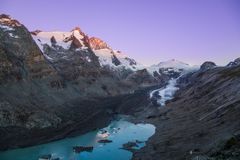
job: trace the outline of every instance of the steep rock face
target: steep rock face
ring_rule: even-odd
[[[38,118],[44,115],[49,118],[46,123],[52,124],[57,116],[51,113],[47,114],[44,110],[40,109],[39,107],[45,99],[44,96],[49,91],[45,88],[54,89],[53,83],[60,83],[61,79],[54,68],[47,62],[26,28],[19,22],[6,15],[0,15],[0,78],[0,119],[1,123],[0,128],[12,126],[27,127],[26,125],[31,122],[31,125],[27,128],[34,128]],[[39,126],[40,127],[44,127],[46,126],[43,118]]]
[[[54,46],[55,46],[57,42],[54,36],[52,36],[50,40],[53,47]]]
[[[0,18],[0,54],[1,60],[0,58],[1,63],[0,74],[0,83],[7,82],[7,81],[16,80],[16,81],[26,79],[47,77],[56,73],[47,63],[30,35],[25,27],[16,20],[13,19],[6,15],[1,15]]]
[[[115,55],[113,53],[112,59],[112,63],[116,66],[120,65],[121,63]]]
[[[93,78],[100,77],[102,76],[100,74],[101,70],[100,65],[98,61],[98,59],[93,52],[89,49],[77,49],[75,48],[83,47],[83,41],[78,40],[75,36],[71,35],[70,37],[64,38],[68,40],[66,41],[71,43],[70,48],[66,49],[60,45],[58,43],[56,39],[50,38],[52,39],[50,40],[55,42],[51,42],[51,45],[47,44],[43,44],[43,49],[44,55],[51,64],[64,79],[68,81],[75,81],[82,77],[86,77],[85,78],[93,76]]]
[[[134,159],[138,160],[141,159],[162,160],[169,159],[173,160],[186,159],[198,159],[197,156],[201,156],[205,157],[210,156],[218,151],[230,139],[235,135],[239,136],[240,126],[239,115],[240,117],[240,85],[239,81],[240,77],[240,66],[231,68],[227,67],[216,67],[203,71],[192,73],[185,77],[184,76],[179,85],[180,89],[177,92],[174,99],[166,104],[166,106],[159,109],[159,111],[154,111],[151,116],[146,117],[146,122],[153,123],[156,127],[156,132],[144,148],[134,153]]]
[[[142,69],[144,70],[139,70],[130,75],[126,77],[126,81],[127,81],[138,84],[138,85],[153,84],[158,82],[157,80],[148,73],[147,69]]]
[[[110,49],[110,48],[107,44],[107,43],[98,38],[94,37],[91,37],[89,40],[90,45],[92,49],[96,50],[105,49]]]

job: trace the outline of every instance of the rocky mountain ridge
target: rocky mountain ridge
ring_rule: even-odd
[[[163,160],[167,159],[176,160],[181,160],[186,159],[193,160],[197,159],[216,160],[232,159],[235,160],[239,159],[240,148],[234,144],[239,144],[240,128],[240,122],[237,117],[240,115],[240,87],[239,83],[240,77],[240,66],[217,66],[212,62],[206,62],[201,65],[200,70],[186,74],[178,79],[178,84],[179,90],[177,91],[173,100],[167,102],[165,107],[161,107],[158,111],[153,105],[149,115],[144,114],[146,122],[154,124],[157,128],[155,135],[153,135],[147,143],[146,147],[134,153],[134,159],[138,160],[142,159],[157,160]]]
[[[51,57],[46,49],[46,46],[50,47],[58,47],[58,49],[64,49],[66,50],[61,52],[66,52],[69,50],[77,52],[85,52],[92,52],[98,57],[100,65],[111,70],[118,71],[116,70],[123,71],[127,71],[125,70],[134,71],[139,70],[145,68],[140,64],[135,61],[135,60],[130,58],[123,54],[119,51],[115,51],[105,42],[100,39],[95,37],[91,37],[89,38],[85,33],[81,31],[79,27],[74,28],[71,32],[44,32],[39,30],[32,32],[32,35],[34,39],[46,57],[46,58],[50,60],[50,61],[54,59],[54,57]],[[89,63],[92,61],[90,56],[86,56],[82,58],[84,59]],[[65,55],[66,59],[68,55]]]

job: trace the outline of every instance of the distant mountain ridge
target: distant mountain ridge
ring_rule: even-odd
[[[175,74],[175,76],[179,76],[180,74],[192,71],[198,70],[199,68],[199,66],[192,66],[186,63],[179,61],[175,59],[171,59],[171,60],[161,62],[157,64],[151,66],[147,68],[148,72],[155,77],[158,77],[163,74]]]

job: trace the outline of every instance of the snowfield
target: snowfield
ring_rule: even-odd
[[[160,64],[153,65],[147,68],[148,72],[152,75],[153,75],[155,71],[156,72],[161,75],[161,72],[160,74],[159,69],[165,69],[164,73],[168,74],[167,73],[167,72],[172,71],[177,72],[181,72],[181,74],[184,74],[192,71],[197,70],[201,67],[197,66],[192,66],[183,62],[173,59],[170,60],[162,62],[158,63]]]

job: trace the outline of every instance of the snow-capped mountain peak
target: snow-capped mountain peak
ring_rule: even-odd
[[[158,66],[160,68],[173,68],[182,69],[189,68],[190,66],[189,64],[179,61],[175,59],[172,59],[167,61],[161,62],[158,64],[153,66]]]
[[[53,39],[56,41],[55,45],[60,46],[65,49],[71,49],[72,47],[82,49],[88,49],[87,42],[85,42],[88,38],[86,34],[84,32],[83,33],[79,27],[76,27],[69,32],[55,31],[51,32],[47,32],[39,30],[38,30],[31,32],[32,34],[33,39],[35,40],[39,47],[42,51],[44,54],[44,51],[43,46],[46,44],[50,46],[52,46],[52,42],[51,39]]]
[[[155,75],[153,74],[158,74],[160,75],[164,73],[165,74],[171,73],[174,72],[178,72],[178,73],[182,72],[186,72],[198,69],[200,67],[198,66],[192,66],[188,64],[175,59],[171,59],[171,60],[161,62],[157,64],[151,66],[146,69],[148,70],[150,74]]]
[[[17,34],[19,33],[15,31],[17,30],[15,29],[20,28],[24,26],[19,22],[16,20],[12,18],[8,15],[4,14],[1,14],[0,17],[0,29],[9,35],[12,39],[16,39],[20,38]]]
[[[66,50],[78,51],[91,50],[98,58],[99,62],[102,67],[106,67],[111,69],[114,70],[124,69],[137,70],[145,68],[133,59],[130,58],[123,54],[119,51],[115,51],[105,42],[99,38],[93,37],[89,38],[79,27],[75,27],[74,29],[69,32],[62,32],[58,31],[52,32],[46,32],[39,30],[37,30],[33,32],[31,32],[33,38],[40,48],[45,56],[45,57],[49,59],[49,55],[46,52],[44,48],[45,45],[57,49],[62,48]]]
[[[83,31],[79,28],[81,27],[76,27],[71,31],[73,36],[74,36],[78,39],[82,39],[86,36],[84,32],[81,32]]]

